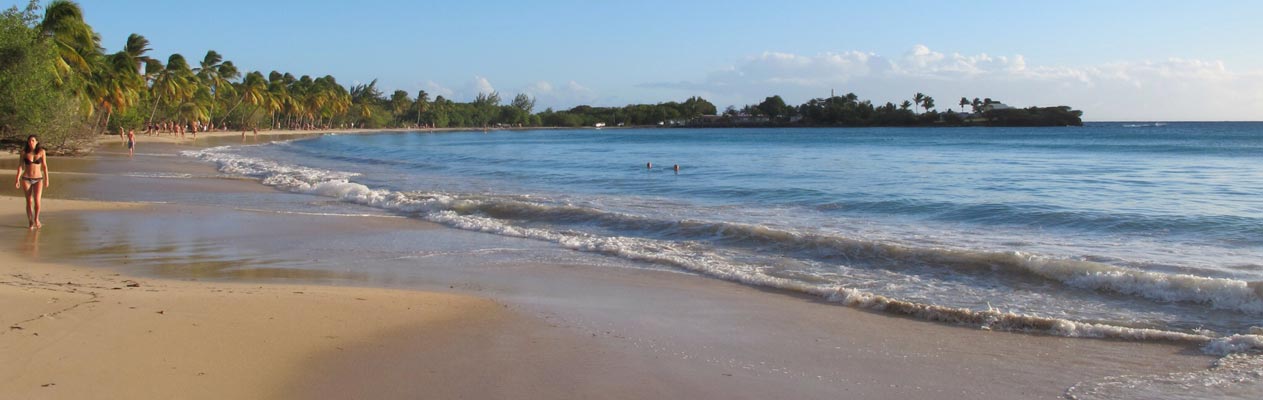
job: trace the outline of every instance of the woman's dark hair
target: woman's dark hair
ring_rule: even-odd
[[[38,141],[38,135],[30,135],[28,137],[23,145],[23,154],[33,153],[31,152],[38,153],[42,148],[42,144],[37,143],[33,150],[30,146],[30,139],[34,138]]]

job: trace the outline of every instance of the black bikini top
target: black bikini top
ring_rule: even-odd
[[[39,157],[34,159],[30,159],[24,156],[23,160],[27,165],[36,164],[42,164],[44,157]]]

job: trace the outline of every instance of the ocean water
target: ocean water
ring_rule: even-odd
[[[532,239],[587,255],[594,253],[650,267],[672,269],[752,285],[815,295],[841,304],[987,328],[1074,336],[1190,341],[1218,354],[1263,347],[1263,189],[1263,123],[1171,123],[1091,123],[1083,127],[1041,128],[604,129],[336,135],[268,144],[218,147],[183,154],[218,164],[222,173],[249,178],[285,191],[307,194],[467,230]]]

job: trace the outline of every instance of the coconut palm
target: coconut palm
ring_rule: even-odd
[[[317,80],[318,84],[327,99],[326,104],[321,113],[331,121],[335,116],[344,115],[350,110],[352,103],[350,95],[346,88],[337,83],[335,78],[328,75]]]
[[[94,58],[93,73],[85,84],[85,91],[92,100],[94,108],[104,112],[104,120],[101,124],[102,129],[106,128],[113,113],[124,110],[132,106],[139,98],[140,93],[145,87],[143,78],[138,71],[132,57],[124,51],[120,51],[111,55]]]
[[[919,92],[915,94],[913,101],[915,105],[920,106],[922,105],[924,100],[927,97],[922,93]]]
[[[971,104],[969,100],[965,97],[962,97],[959,102],[959,104],[961,108],[961,112],[964,112],[964,107]]]
[[[205,122],[210,121],[210,114],[209,110],[212,104],[212,93],[210,87],[199,85],[193,95],[180,104],[177,109],[177,114],[181,122]]]
[[[382,96],[376,87],[377,80],[375,79],[366,85],[362,84],[356,85],[350,90],[350,94],[352,102],[352,107],[351,111],[362,120],[366,120],[372,117],[373,114],[371,106]]]
[[[402,119],[405,115],[413,102],[406,91],[402,90],[395,90],[392,94],[390,100],[391,111],[396,123],[402,125]]]
[[[150,91],[156,95],[149,122],[151,124],[159,105],[165,98],[167,103],[178,105],[194,95],[197,88],[197,82],[187,62],[182,55],[177,53],[170,56],[166,65],[162,70],[155,73],[154,80]]]
[[[93,57],[99,53],[99,38],[84,20],[82,10],[76,3],[65,0],[55,0],[48,5],[43,19],[36,28],[44,39],[50,40],[58,55],[53,66],[56,71],[57,83],[61,85],[72,84],[82,84],[91,72]],[[87,97],[86,93],[80,92],[81,99]]]
[[[210,95],[210,108],[208,111],[210,117],[213,117],[216,104],[222,92],[231,91],[232,86],[229,83],[230,80],[235,79],[239,76],[239,72],[231,61],[223,61],[223,57],[214,50],[210,50],[206,54],[198,67],[192,70],[202,84],[208,87]]]
[[[273,127],[276,127],[277,121],[277,113],[285,109],[286,105],[292,101],[286,77],[293,78],[287,73],[282,75],[274,71],[271,73],[267,88],[267,97],[268,101],[264,103],[264,109],[270,113]]]
[[[132,64],[133,70],[139,73],[151,63],[157,62],[157,60],[145,55],[153,49],[149,48],[150,43],[147,38],[141,35],[133,33],[128,37],[122,53],[126,55]]]
[[[254,106],[250,113],[242,121],[241,126],[244,131],[246,125],[253,117],[256,112],[270,102],[268,98],[268,84],[260,71],[254,71],[247,74],[236,90],[240,95],[239,99],[235,105],[226,113],[225,118],[243,102]],[[220,124],[223,125],[224,121],[221,120]]]
[[[429,98],[428,99],[428,94],[425,90],[420,90],[416,99],[417,117],[417,121],[416,123],[419,127],[421,123],[421,115],[427,110]]]

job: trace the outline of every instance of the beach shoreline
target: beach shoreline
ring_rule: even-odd
[[[168,276],[123,265],[85,267],[68,265],[49,247],[85,240],[58,229],[72,230],[74,216],[127,214],[127,218],[202,222],[233,218],[249,211],[179,204],[151,205],[97,201],[49,200],[43,239],[16,227],[21,218],[21,198],[3,197],[4,240],[14,244],[0,253],[4,281],[0,296],[8,306],[3,318],[10,327],[0,338],[4,358],[25,360],[0,366],[0,391],[35,398],[111,397],[284,398],[510,397],[529,398],[793,397],[822,398],[841,395],[869,398],[1057,398],[1075,384],[1106,376],[1154,374],[1202,370],[1215,359],[1185,345],[1067,338],[986,331],[901,318],[685,274],[523,262],[515,268],[434,273],[422,282],[390,284],[344,276],[323,283],[309,276],[250,274],[266,268],[233,267],[243,273],[200,277],[178,268]],[[336,223],[351,226],[306,239],[320,241],[341,234],[394,231],[443,237],[460,232],[415,220],[338,219]],[[255,224],[289,225],[306,228],[332,217],[271,216]],[[218,181],[197,187],[206,191],[259,190],[253,181]],[[140,135],[137,141],[173,154],[184,142]],[[266,141],[343,131],[260,132]],[[103,159],[127,158],[107,136],[99,139]],[[240,132],[222,132],[197,146],[231,142]],[[87,175],[95,161],[57,163]],[[165,182],[141,190],[188,190]],[[116,259],[142,255],[139,250],[120,249]],[[72,180],[63,190],[92,186]],[[43,241],[43,256],[30,252]],[[91,198],[93,193],[80,192],[72,197]]]

